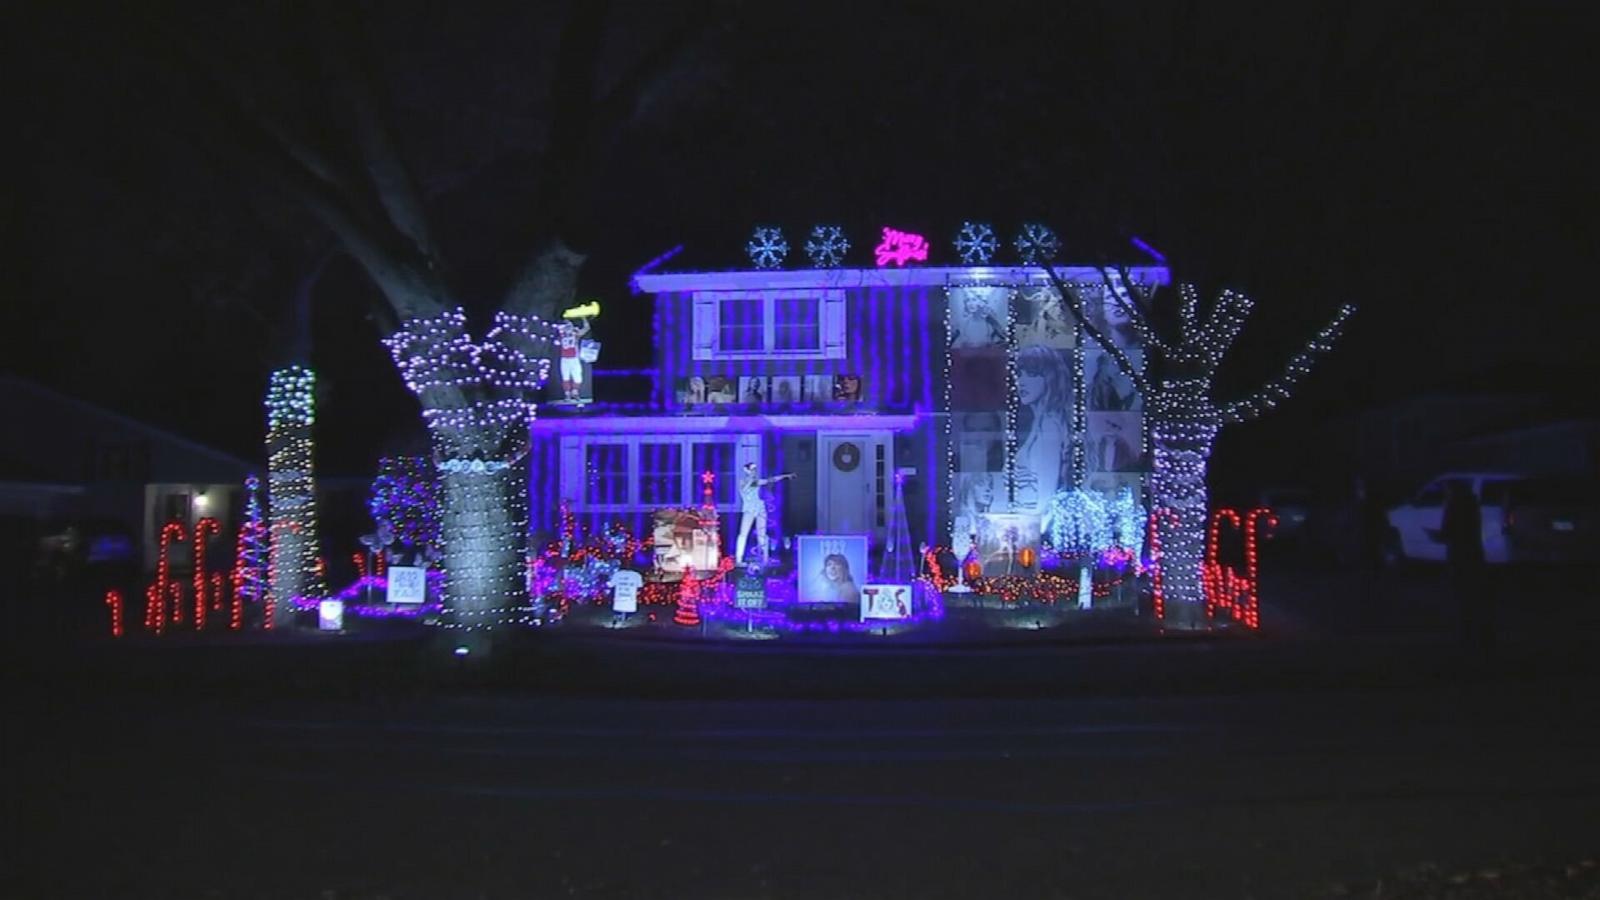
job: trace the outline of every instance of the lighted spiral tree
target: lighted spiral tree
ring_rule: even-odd
[[[1161,529],[1153,536],[1161,542],[1166,624],[1180,630],[1206,627],[1203,569],[1208,512],[1207,463],[1222,425],[1251,421],[1277,405],[1310,369],[1316,358],[1330,351],[1355,307],[1343,304],[1329,323],[1290,359],[1283,372],[1246,397],[1225,402],[1212,396],[1216,369],[1240,333],[1254,302],[1237,292],[1225,290],[1204,314],[1193,285],[1180,284],[1177,334],[1160,334],[1152,315],[1157,285],[1136,281],[1127,270],[1099,269],[1097,282],[1064,282],[1050,266],[1042,269],[1061,295],[1075,301],[1064,304],[1146,398],[1146,414],[1154,455],[1150,484],[1151,504]],[[1153,377],[1148,377],[1084,314],[1085,302],[1105,302],[1108,298],[1127,318],[1145,346]]]
[[[409,320],[385,341],[408,387],[418,396],[431,437],[443,500],[439,521],[445,583],[442,625],[452,629],[488,629],[530,619],[525,573],[526,493],[515,462],[525,450],[535,397],[547,379],[555,328],[537,317],[497,312],[492,327],[480,343],[470,339],[465,313],[459,309]]]
[[[232,572],[234,599],[230,629],[239,630],[243,627],[244,604],[249,602],[254,610],[261,610],[268,590],[269,539],[267,525],[263,518],[259,499],[260,481],[254,474],[245,479],[246,506],[237,536],[235,560]]]
[[[314,371],[301,366],[290,366],[270,373],[266,404],[268,421],[267,446],[269,460],[267,502],[272,545],[270,570],[271,594],[284,604],[292,603],[293,598],[325,595],[317,562],[319,551],[316,517],[312,432],[315,420]]]

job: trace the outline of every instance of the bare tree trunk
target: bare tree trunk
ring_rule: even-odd
[[[1169,510],[1176,518],[1176,523],[1163,522],[1161,567],[1167,626],[1181,630],[1195,630],[1207,627],[1202,576],[1208,516],[1207,463],[1222,421],[1219,413],[1209,399],[1206,378],[1177,378],[1163,380],[1149,398],[1150,427],[1155,458],[1151,478],[1152,510]]]

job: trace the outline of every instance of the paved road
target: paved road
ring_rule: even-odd
[[[21,829],[7,848],[13,897],[749,898],[1132,897],[1308,897],[1422,861],[1482,866],[1505,860],[1575,859],[1600,845],[1600,732],[1589,686],[1549,681],[1499,686],[1469,683],[1368,693],[1301,691],[1168,698],[868,701],[646,701],[416,696],[357,702],[121,699],[101,705],[28,699],[4,739],[9,816]]]

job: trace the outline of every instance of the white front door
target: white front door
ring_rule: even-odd
[[[887,433],[822,433],[818,440],[818,533],[840,535],[879,534],[878,511],[884,499],[881,495],[885,482],[879,470],[887,466],[891,449]]]

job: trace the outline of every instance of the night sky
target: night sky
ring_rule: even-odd
[[[1180,278],[1246,290],[1260,302],[1228,373],[1241,388],[1272,370],[1344,300],[1362,308],[1340,352],[1323,364],[1281,427],[1441,386],[1520,386],[1592,378],[1594,208],[1599,200],[1589,122],[1594,30],[1577,3],[1463,12],[1454,5],[1289,6],[1230,11],[1208,4],[970,4],[934,13],[918,2],[722,5],[614,142],[596,143],[601,168],[580,242],[584,294],[604,301],[602,369],[649,364],[646,308],[626,291],[627,274],[665,249],[684,243],[683,268],[743,267],[742,240],[757,223],[783,225],[796,249],[815,222],[846,224],[861,264],[882,224],[928,233],[940,264],[962,219],[992,221],[1007,236],[1026,220],[1047,221],[1064,237],[1066,261],[1137,260],[1133,234],[1163,250]],[[264,376],[280,351],[294,285],[327,256],[314,297],[313,362],[325,380],[318,450],[326,472],[368,474],[379,454],[414,446],[421,425],[368,319],[376,289],[315,221],[245,163],[213,149],[217,122],[179,57],[210,65],[245,96],[306,98],[324,88],[305,11],[294,5],[199,5],[163,13],[24,3],[10,27],[12,186],[3,211],[5,368],[252,458],[260,456]],[[401,151],[428,198],[428,213],[465,294],[488,309],[529,246],[563,3],[510,12],[404,1],[369,5],[360,25]],[[615,78],[673,25],[677,4],[617,5],[601,58],[600,79]]]

